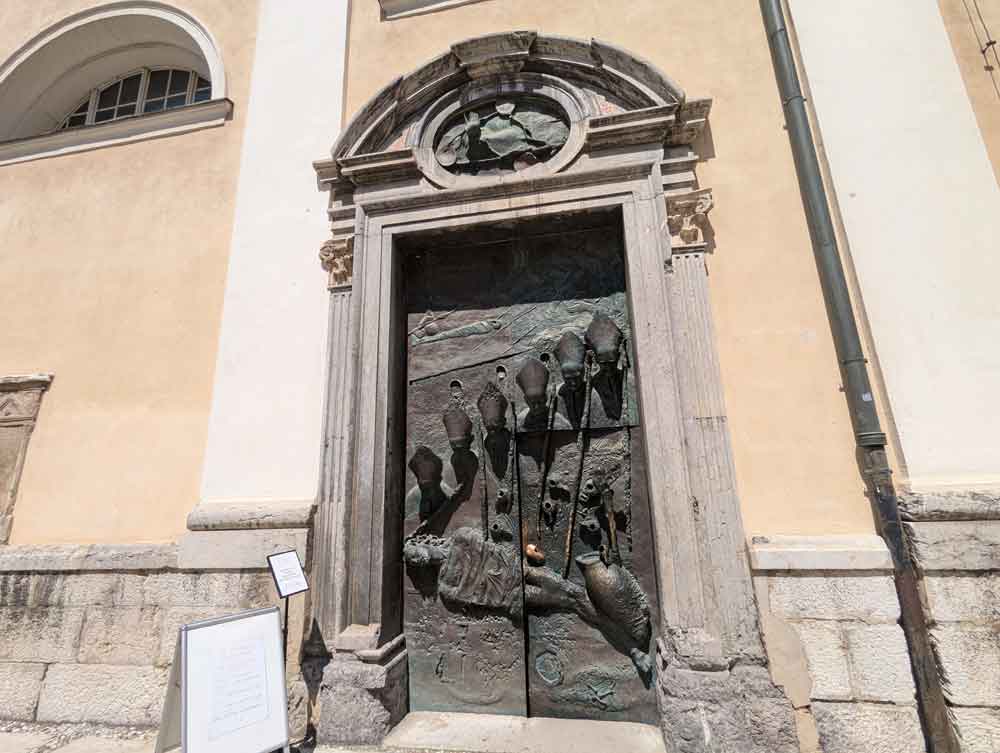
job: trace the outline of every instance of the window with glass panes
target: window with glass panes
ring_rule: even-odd
[[[94,90],[61,124],[60,129],[65,129],[107,122],[142,114],[159,112],[209,100],[211,96],[211,81],[190,70],[164,69],[144,69],[130,73]]]

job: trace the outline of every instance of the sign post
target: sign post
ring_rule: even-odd
[[[279,596],[284,602],[283,659],[287,660],[287,645],[289,606],[288,598],[293,595],[307,591],[309,587],[302,565],[295,550],[284,551],[267,556],[268,564]]]

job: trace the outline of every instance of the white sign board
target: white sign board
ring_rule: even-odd
[[[267,559],[279,596],[285,598],[308,590],[309,588],[301,563],[295,550],[268,555]]]
[[[156,750],[159,753],[180,746],[182,753],[267,753],[282,748],[288,752],[287,704],[279,609],[272,607],[189,624],[180,628]]]

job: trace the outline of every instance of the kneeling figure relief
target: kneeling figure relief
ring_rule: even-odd
[[[650,514],[637,409],[620,228],[608,225],[444,248],[430,244],[413,248],[406,259],[407,311],[407,456],[410,484],[404,504],[404,619],[410,666],[410,707],[415,710],[443,710],[656,722],[652,653],[657,611]]]

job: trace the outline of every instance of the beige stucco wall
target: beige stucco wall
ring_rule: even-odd
[[[584,38],[597,37],[649,59],[680,84],[691,97],[713,97],[710,135],[699,148],[706,160],[698,167],[701,185],[714,188],[716,207],[711,215],[717,249],[709,265],[728,411],[734,440],[738,481],[748,534],[871,532],[872,517],[854,461],[853,439],[796,180],[767,45],[757,4],[715,0],[693,4],[676,0],[637,0],[627,3],[568,0],[491,0],[396,21],[381,21],[377,2],[355,3],[350,27],[345,115],[349,116],[393,77],[414,68],[462,38],[504,30],[529,29]]]
[[[984,60],[976,32],[982,42],[986,41],[982,24],[971,0],[939,0],[939,7],[984,141],[996,176],[1000,182],[1000,66],[995,55],[996,48],[988,52]],[[978,7],[987,26],[995,38],[1000,34],[1000,0],[978,0]]]
[[[197,499],[209,409],[246,102],[256,27],[257,0],[185,0],[176,4],[196,17],[214,36],[224,57],[231,99],[235,102],[235,118],[223,127],[0,168],[0,279],[3,285],[0,374],[46,371],[56,374],[31,440],[17,503],[11,543],[158,541],[175,538]],[[77,0],[36,0],[0,5],[0,60],[61,17],[99,3]]]

